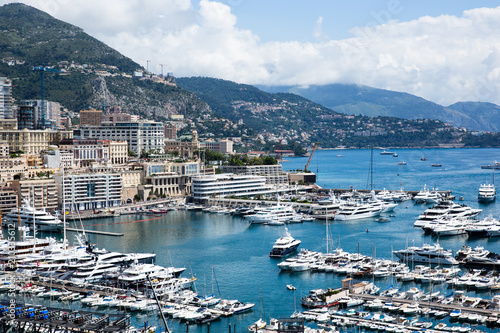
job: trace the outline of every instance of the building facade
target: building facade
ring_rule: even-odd
[[[13,116],[12,105],[12,84],[10,80],[5,77],[0,77],[0,119],[5,119]]]
[[[218,141],[209,141],[201,142],[200,145],[200,149],[204,149],[204,148],[209,150],[212,151],[220,152],[224,154],[232,154],[234,153],[233,146],[233,142],[230,140],[222,140]]]
[[[169,139],[167,140],[173,139],[177,139],[177,128],[175,125],[168,123],[164,125],[165,133],[165,139]]]
[[[185,158],[192,158],[195,151],[199,150],[200,146],[199,144],[197,131],[193,130],[191,135],[184,135],[175,140],[165,140],[165,152],[178,152],[180,157]]]
[[[128,158],[128,145],[126,141],[109,141],[109,160],[112,165],[123,164],[127,162]]]
[[[99,126],[101,123],[103,119],[103,111],[101,110],[97,110],[94,109],[90,110],[84,110],[80,111],[80,126],[86,125],[89,126]]]
[[[265,193],[272,190],[271,186],[266,184],[266,179],[260,176],[225,174],[217,174],[219,175],[199,176],[192,177],[192,182],[191,195],[194,200],[205,200],[211,198],[223,197],[235,195],[236,196],[251,196]]]
[[[110,173],[99,172],[93,173],[77,173],[65,174],[64,181],[61,173],[55,175],[55,180],[59,193],[59,204],[61,208],[65,204],[64,210],[68,211],[75,211],[102,209],[110,208],[120,206],[122,202],[122,177],[120,172]]]
[[[35,154],[39,154],[43,151],[48,149],[50,145],[59,145],[60,142],[65,139],[70,139],[74,136],[72,131],[43,130],[31,130],[26,129],[22,130],[0,130],[0,141],[6,142],[9,146],[10,153],[22,151],[24,153],[33,155]]]
[[[17,122],[17,118],[13,118],[1,119],[0,117],[0,130],[16,130],[18,129]]]
[[[43,162],[45,168],[57,169],[62,168],[66,169],[70,169],[74,168],[74,159],[72,151],[56,149],[53,149],[48,151],[43,154]]]
[[[32,130],[39,129],[44,129],[48,128],[52,129],[56,129],[60,127],[60,110],[61,106],[58,102],[43,101],[43,106],[41,100],[24,100],[19,103],[17,114],[18,129],[24,129],[24,128]]]
[[[221,166],[222,173],[230,173],[248,175],[253,175],[262,176],[266,178],[266,184],[279,185],[288,185],[289,181],[288,174],[283,171],[281,163],[274,165],[249,165],[235,166],[225,165]]]
[[[22,199],[27,199],[32,205],[34,196],[34,207],[37,209],[45,209],[53,213],[58,209],[58,204],[59,192],[54,179],[17,180],[10,182],[9,185],[17,192],[19,205],[22,205]]]
[[[134,122],[138,122],[139,120],[139,116],[137,115],[132,115],[124,113],[107,113],[105,116],[105,122],[107,122],[113,124],[119,123]]]
[[[4,215],[17,208],[18,206],[18,197],[17,193],[11,186],[0,187],[0,205],[1,215]]]
[[[74,131],[75,138],[99,138],[105,140],[122,141],[126,141],[130,150],[134,152],[137,156],[140,156],[142,152],[147,152],[154,151],[158,153],[164,153],[164,132],[163,123],[155,122],[141,121],[143,122],[134,122],[111,124],[103,124],[100,126],[82,126],[78,129]]]

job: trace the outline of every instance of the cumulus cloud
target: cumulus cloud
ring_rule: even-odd
[[[326,39],[322,28],[323,16],[311,28],[316,41],[308,42],[288,41],[262,42],[254,32],[237,28],[237,18],[228,6],[220,2],[201,0],[194,5],[190,0],[98,0],[28,0],[23,2],[39,8],[60,19],[81,27],[87,32],[143,65],[150,59],[149,68],[159,73],[160,64],[165,64],[164,69],[178,76],[209,76],[227,79],[242,83],[280,85],[303,85],[337,83],[354,83],[412,93],[445,105],[464,100],[476,100],[500,103],[500,8],[481,8],[465,11],[460,17],[447,15],[432,17],[427,16],[407,22],[399,22],[387,17],[382,20],[374,20],[351,31],[352,37],[341,40]]]

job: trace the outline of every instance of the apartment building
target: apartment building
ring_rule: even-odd
[[[164,143],[164,131],[163,124],[159,122],[145,121],[141,121],[139,122],[131,122],[111,124],[104,123],[99,126],[80,126],[80,128],[74,131],[75,138],[81,139],[92,138],[99,138],[105,140],[122,141],[126,141],[131,151],[133,151],[138,157],[143,152],[147,152],[154,151],[158,153],[163,153],[165,148]]]
[[[19,204],[22,204],[22,199],[25,198],[33,202],[33,196],[34,198],[34,207],[38,209],[45,209],[53,213],[58,209],[58,202],[59,192],[54,178],[50,179],[16,180],[9,183],[9,186],[13,188],[17,192]]]
[[[63,181],[62,173],[55,174],[55,181],[60,194],[58,198],[60,207],[64,206],[65,211],[76,211],[102,209],[110,208],[120,206],[122,202],[122,177],[120,172],[104,172],[98,171],[96,172],[78,172],[65,174]]]

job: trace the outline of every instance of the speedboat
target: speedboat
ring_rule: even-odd
[[[301,242],[300,240],[297,240],[292,237],[287,228],[285,228],[284,234],[276,240],[270,253],[270,257],[282,257],[287,255],[297,250],[297,249]]]

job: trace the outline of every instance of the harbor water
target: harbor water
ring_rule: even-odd
[[[274,242],[284,231],[284,226],[250,225],[242,218],[229,215],[178,210],[161,215],[123,215],[118,217],[83,221],[84,229],[123,233],[122,238],[88,234],[89,240],[100,248],[123,252],[153,252],[157,254],[156,263],[165,266],[186,267],[185,277],[192,275],[197,278],[196,289],[200,294],[214,294],[218,297],[255,303],[253,310],[211,323],[210,332],[227,332],[229,324],[234,325],[231,332],[248,332],[248,326],[260,318],[288,317],[296,310],[301,310],[300,298],[317,288],[337,288],[345,276],[316,272],[281,272],[277,266],[281,259],[270,258],[269,253]],[[324,188],[385,189],[418,191],[424,187],[450,191],[457,197],[456,202],[483,209],[480,219],[490,215],[500,219],[500,203],[496,202],[485,205],[477,203],[477,194],[480,184],[493,182],[493,170],[481,169],[480,164],[490,164],[500,158],[500,149],[394,149],[398,156],[381,155],[379,150],[368,150],[321,150],[314,153],[309,169],[317,174],[317,184]],[[411,245],[417,246],[439,242],[444,248],[456,251],[466,244],[474,247],[480,245],[493,252],[500,253],[500,238],[469,239],[465,236],[441,237],[425,236],[420,228],[414,228],[413,223],[430,205],[418,204],[408,201],[398,205],[390,222],[376,222],[374,218],[350,221],[318,221],[287,225],[291,235],[302,241],[300,248],[325,252],[332,247],[390,260],[392,251]],[[428,291],[429,286],[410,284],[402,285],[389,277],[373,281],[383,289],[393,285],[404,289],[418,286]],[[303,169],[309,158],[289,158],[282,164],[285,170]],[[133,321],[137,327],[145,321],[163,326],[155,314],[133,314]],[[176,332],[186,331],[185,325],[169,318],[168,326]],[[207,332],[207,326],[189,325],[189,332]],[[442,288],[442,293],[448,295],[453,291],[443,286],[434,286],[434,290]],[[490,291],[479,292],[480,297],[490,298],[495,294]],[[297,289],[292,292],[285,287],[292,283]],[[436,162],[442,167],[430,167]],[[23,299],[27,302],[38,301],[33,299]],[[428,161],[420,161],[424,155]],[[68,232],[70,242],[73,234]],[[58,306],[57,301],[49,305]],[[404,161],[406,165],[397,164]]]

